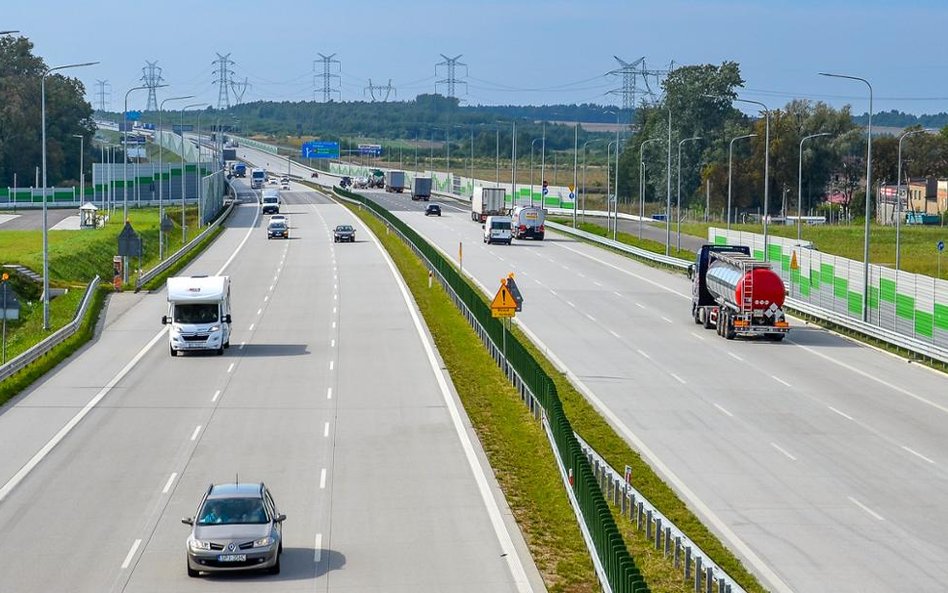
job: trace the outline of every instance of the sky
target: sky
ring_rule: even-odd
[[[284,0],[270,4],[243,0],[141,2],[40,0],[8,3],[0,17],[0,30],[18,30],[35,44],[34,50],[49,66],[99,60],[98,65],[63,72],[83,80],[90,102],[98,108],[97,80],[109,81],[108,108],[121,112],[127,91],[140,84],[146,61],[157,62],[166,87],[157,89],[158,100],[187,94],[216,107],[220,97],[214,60],[229,53],[234,81],[249,83],[242,100],[311,101],[323,82],[314,78],[314,60],[335,53],[334,82],[343,100],[368,100],[367,85],[393,86],[389,99],[408,100],[421,93],[446,92],[446,69],[435,64],[460,54],[456,92],[464,104],[536,105],[562,103],[620,104],[622,97],[608,92],[621,86],[621,79],[606,74],[618,66],[614,55],[630,63],[644,57],[648,69],[665,70],[670,65],[738,62],[746,85],[739,95],[777,108],[796,98],[824,101],[838,107],[850,104],[856,114],[869,110],[868,89],[860,82],[819,77],[821,71],[865,77],[874,87],[874,112],[895,109],[918,114],[948,111],[948,62],[938,31],[948,20],[948,3],[943,0],[686,0],[637,1],[591,0],[580,2],[525,0],[488,1],[416,0],[411,2]],[[128,95],[129,109],[144,109],[148,92],[136,89]]]

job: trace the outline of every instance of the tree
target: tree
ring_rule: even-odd
[[[41,100],[41,78],[47,67],[42,59],[32,54],[33,45],[26,37],[0,36],[0,181],[12,184],[14,173],[18,178],[18,185],[27,185],[27,180],[32,180],[35,167],[40,166],[42,159]],[[84,100],[85,90],[80,80],[53,74],[46,78],[47,169],[48,184],[52,185],[79,179],[79,142],[73,135],[82,135],[87,156],[92,156],[91,139],[95,129],[91,105]],[[87,158],[85,163],[91,163],[93,159]]]

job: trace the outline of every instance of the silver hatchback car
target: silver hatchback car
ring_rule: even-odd
[[[247,570],[266,570],[272,574],[280,573],[280,556],[282,552],[282,524],[286,516],[279,513],[272,496],[263,483],[226,483],[209,486],[194,517],[182,519],[183,524],[192,525],[192,532],[187,541],[187,572],[190,577],[197,577],[202,572],[217,572]]]

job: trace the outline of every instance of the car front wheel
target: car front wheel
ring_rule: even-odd
[[[187,573],[189,577],[194,578],[198,577],[201,573],[197,570],[192,569],[189,563],[187,563]]]

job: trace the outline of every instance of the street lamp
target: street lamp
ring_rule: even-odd
[[[644,162],[644,147],[648,144],[654,142],[660,142],[661,139],[656,138],[643,141],[640,145],[640,157],[639,161],[640,167],[639,191],[640,195],[639,231],[639,239],[642,239],[643,231],[644,205],[645,184],[644,173],[645,169]]]
[[[543,191],[543,185],[545,181],[545,120],[542,124],[541,143],[541,208],[545,207],[545,195]],[[531,197],[531,207],[532,205],[532,195]]]
[[[770,110],[764,103],[757,101],[747,99],[735,98],[736,101],[754,104],[763,108],[765,115],[765,156],[764,179],[764,196],[763,215],[762,219],[763,225],[763,239],[764,261],[768,260],[768,219],[769,197],[769,171],[770,123]]]
[[[84,136],[77,134],[73,134],[72,137],[80,139],[80,174],[79,178],[80,184],[80,203],[85,204],[84,197]]]
[[[582,218],[582,222],[585,223],[585,217],[586,177],[586,166],[587,162],[586,155],[586,148],[589,144],[601,141],[600,139],[595,139],[584,142],[583,149],[583,166],[582,189],[582,207],[583,213]]]
[[[797,231],[797,240],[800,241],[802,233],[802,174],[803,148],[804,142],[808,139],[832,135],[829,133],[818,133],[803,137],[800,142],[799,153],[798,180],[798,208]]]
[[[683,139],[678,144],[677,178],[677,191],[676,214],[677,240],[677,250],[681,251],[681,217],[680,213],[681,191],[681,153],[683,144],[690,141],[695,141],[702,140],[702,138],[696,136]]]
[[[181,183],[182,187],[181,204],[181,210],[182,246],[186,244],[186,165],[187,161],[186,157],[185,144],[184,117],[184,113],[187,109],[194,108],[203,107],[207,105],[206,103],[195,103],[183,107],[181,111],[181,145],[182,167]]]
[[[864,284],[862,309],[862,320],[867,323],[869,319],[869,245],[871,188],[872,144],[873,89],[867,79],[848,75],[828,73],[818,73],[823,76],[853,80],[863,82],[869,89],[869,104],[867,134],[867,163],[865,209],[864,242]]]
[[[573,182],[571,192],[572,196],[573,220],[573,227],[575,230],[577,223],[577,202],[576,195],[578,180],[577,176],[578,172],[578,135],[579,123],[578,121],[574,123],[574,159]]]
[[[530,206],[533,207],[534,189],[534,146],[536,142],[541,140],[541,138],[536,138],[531,141],[530,173]]]
[[[729,230],[730,228],[732,208],[732,164],[733,146],[734,142],[738,140],[751,138],[757,136],[757,134],[748,134],[740,136],[731,139],[729,146],[728,175],[728,193],[727,206],[726,229]]]
[[[164,220],[163,209],[163,153],[161,139],[163,138],[162,123],[162,116],[163,106],[166,102],[193,98],[193,94],[189,96],[184,96],[167,98],[161,101],[159,105],[158,116],[158,126],[156,134],[159,138],[159,148],[158,152],[159,160],[159,184],[158,182],[159,196],[159,260],[163,262],[163,238],[162,221]],[[169,173],[169,195],[170,193],[170,181],[171,177]],[[184,161],[182,154],[182,164]]]
[[[42,139],[42,191],[43,213],[43,320],[43,330],[49,330],[49,295],[48,242],[48,213],[46,192],[47,188],[47,154],[46,131],[45,102],[45,79],[51,72],[67,69],[95,65],[100,62],[81,63],[64,65],[46,69],[43,73],[41,79],[41,117]]]
[[[928,131],[923,129],[911,130],[904,133],[900,136],[898,144],[898,152],[897,165],[898,169],[897,176],[897,205],[896,228],[896,271],[900,270],[900,230],[902,213],[901,206],[901,176],[902,170],[901,165],[902,143],[904,139],[912,135],[922,133]],[[908,192],[906,192],[906,199],[908,199]]]
[[[123,218],[127,223],[128,217],[128,206],[127,202],[128,194],[127,168],[128,160],[128,136],[127,132],[128,128],[128,96],[132,91],[153,88],[149,86],[143,85],[130,88],[125,94],[124,101],[123,123],[122,127],[124,148],[123,149]],[[127,271],[125,271],[126,277],[122,280],[127,281]],[[123,270],[128,268],[123,265]],[[157,85],[163,87],[169,85]]]
[[[672,116],[668,98],[666,96],[666,101],[668,113],[667,163],[666,174],[666,211],[665,215],[666,221],[666,232],[665,255],[668,256],[670,249],[670,223],[671,201],[671,166],[672,144]]]

